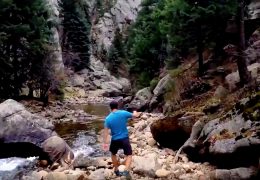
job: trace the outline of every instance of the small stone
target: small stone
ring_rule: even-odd
[[[171,164],[170,166],[173,171],[179,170],[183,168],[182,167],[181,165],[177,163],[178,164]]]
[[[130,141],[133,143],[137,143],[138,142],[137,138],[134,138]]]
[[[111,177],[112,177],[114,173],[113,174],[113,170],[109,169],[105,169],[104,171],[104,175],[106,178],[107,179],[111,179]]]
[[[152,138],[152,133],[150,132],[145,132],[145,137],[148,138]]]
[[[45,176],[44,180],[62,180],[67,179],[67,175],[65,173],[61,172],[50,172],[52,173],[47,173],[49,174]]]
[[[184,163],[188,163],[189,161],[187,157],[183,156],[182,159],[182,160]]]
[[[155,173],[157,177],[167,177],[171,172],[167,170],[163,169],[160,169],[155,172]]]
[[[100,167],[106,167],[107,166],[107,162],[103,159],[99,159],[97,162],[97,166]]]
[[[192,180],[193,178],[191,174],[183,174],[181,175],[180,175],[178,179],[183,180]]]
[[[158,163],[161,165],[167,161],[164,159],[158,159]]]
[[[173,172],[174,173],[176,177],[178,177],[184,174],[186,174],[186,173],[183,169],[179,169]]]
[[[173,156],[168,156],[166,159],[167,164],[168,163],[171,163],[173,160]]]
[[[137,144],[131,144],[133,150],[135,150],[137,148]]]
[[[90,166],[86,168],[89,170],[94,171],[96,168],[94,166]]]
[[[149,146],[153,147],[156,143],[156,142],[153,138],[149,138],[148,141],[147,141]]]

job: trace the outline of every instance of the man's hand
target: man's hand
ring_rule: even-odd
[[[133,117],[137,117],[136,118],[140,117],[143,113],[141,112],[133,111]]]
[[[105,143],[103,145],[103,149],[104,151],[108,151],[109,149],[109,144]]]

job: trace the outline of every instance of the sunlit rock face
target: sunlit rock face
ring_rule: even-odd
[[[52,34],[51,41],[53,44],[53,49],[49,55],[50,61],[53,64],[50,64],[51,70],[54,71],[54,74],[58,74],[63,73],[64,69],[64,66],[62,58],[62,51],[60,43],[60,39],[58,29],[58,27],[53,27],[51,30]],[[46,3],[50,11],[51,15],[50,20],[53,21],[58,21],[59,15],[60,14],[59,9],[59,1],[57,0],[46,0]]]
[[[97,51],[102,52],[100,51],[104,50],[108,51],[113,41],[116,28],[119,28],[122,33],[130,23],[134,21],[137,17],[138,13],[140,9],[141,0],[117,0],[115,4],[109,11],[104,13],[104,14],[93,27],[92,38],[96,41]]]
[[[76,74],[84,79],[81,88],[90,90],[101,89],[103,96],[120,96],[129,92],[131,88],[130,81],[126,78],[120,77],[116,77],[110,73],[106,66],[106,57],[113,42],[116,30],[119,29],[120,33],[124,33],[129,25],[134,22],[137,17],[138,13],[140,9],[141,0],[120,0],[108,1],[113,5],[104,12],[100,13],[99,8],[107,9],[103,7],[98,7],[97,2],[93,0],[86,1],[88,7],[91,26],[91,32],[90,37],[91,41],[90,56],[89,65],[88,69],[84,69]],[[70,79],[69,86],[73,86],[73,79]]]

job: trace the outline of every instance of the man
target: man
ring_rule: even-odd
[[[140,117],[141,113],[136,111],[133,111],[133,113],[123,110],[118,110],[118,104],[116,101],[112,101],[110,104],[111,113],[106,117],[104,125],[104,140],[103,149],[108,152],[109,133],[109,129],[111,130],[111,134],[112,136],[109,149],[112,154],[112,162],[114,167],[114,171],[117,176],[123,175],[122,176],[130,177],[129,171],[132,160],[132,150],[129,139],[127,127],[127,123],[129,118],[136,117]],[[118,169],[119,165],[116,155],[119,149],[123,149],[126,156],[125,165],[125,171],[120,173]]]

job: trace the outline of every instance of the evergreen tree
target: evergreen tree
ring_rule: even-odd
[[[65,64],[70,65],[75,68],[76,71],[80,70],[84,68],[88,67],[89,60],[90,54],[89,49],[90,51],[90,41],[89,37],[90,33],[90,23],[88,14],[87,5],[84,1],[80,1],[62,0],[61,5],[63,18],[62,22],[63,28],[63,38],[62,42],[63,54],[63,59],[65,59]]]
[[[203,59],[202,54],[206,46],[209,47],[219,52],[223,47],[224,40],[223,39],[225,33],[226,21],[232,16],[236,15],[237,1],[235,0],[228,0],[224,1],[214,0],[164,0],[160,1],[156,0],[145,0],[142,5],[142,9],[136,22],[132,27],[128,42],[130,64],[131,72],[144,82],[151,80],[155,76],[156,76],[160,69],[166,62],[169,64],[178,65],[181,59],[191,52],[195,52],[198,56],[199,68],[199,75],[203,74],[204,69],[203,64]],[[149,85],[147,84],[143,83],[143,85]]]
[[[119,70],[120,66],[123,62],[123,60],[125,57],[122,40],[122,36],[118,27],[116,30],[114,39],[111,47],[108,53],[108,68],[113,74],[118,75],[119,75]]]
[[[130,34],[128,38],[127,48],[129,52],[128,54],[130,70],[130,73],[135,76],[137,80],[137,84],[141,87],[149,86],[150,80],[157,75],[161,66],[159,59],[163,59],[164,54],[164,50],[161,45],[165,42],[165,37],[161,37],[158,25],[152,16],[152,13],[156,7],[157,8],[159,4],[159,0],[145,0],[142,4],[142,9],[140,12],[135,24],[130,30]]]
[[[49,14],[45,6],[45,2],[41,0],[28,0],[24,1],[16,0],[2,0],[0,3],[0,98],[7,98],[11,97],[13,98],[18,96],[23,85],[30,80],[33,75],[39,79],[42,74],[39,73],[39,69],[32,69],[37,65],[41,64],[44,60],[45,54],[47,52],[48,40],[50,36],[50,31]],[[37,79],[33,80],[36,84]],[[37,66],[39,68],[43,68],[38,66]]]

